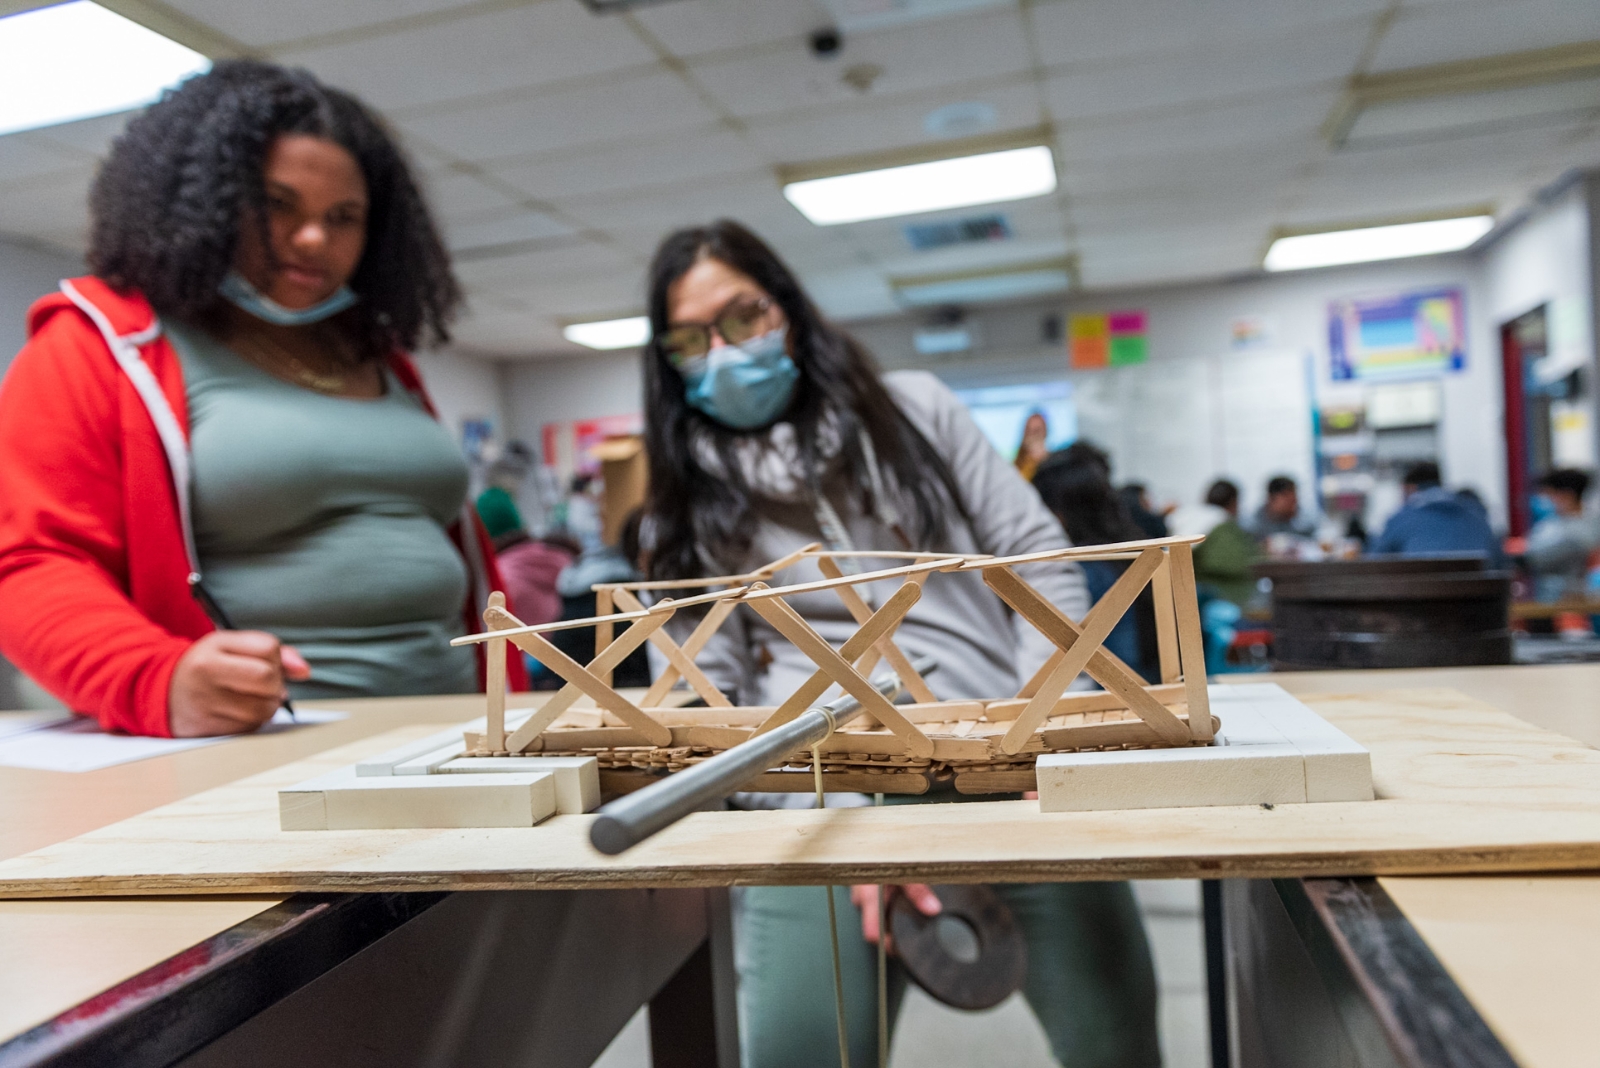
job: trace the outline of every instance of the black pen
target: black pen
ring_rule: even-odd
[[[239,629],[234,626],[221,606],[204,586],[197,574],[190,577],[190,584],[195,598],[212,621],[219,629],[234,630]],[[292,721],[297,722],[297,715],[291,701],[286,695],[282,701],[282,707],[289,715]]]

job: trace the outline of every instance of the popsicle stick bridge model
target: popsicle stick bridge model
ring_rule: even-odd
[[[811,790],[814,752],[827,790],[919,794],[942,780],[971,795],[1039,789],[1044,810],[1371,799],[1367,752],[1275,687],[1276,710],[1236,706],[1237,719],[1221,739],[1206,682],[1192,555],[1198,537],[1173,537],[1005,557],[928,553],[832,552],[812,544],[750,573],[692,580],[598,584],[596,617],[526,626],[494,594],[484,615],[487,631],[455,640],[488,645],[487,714],[481,722],[280,794],[284,827],[528,826],[554,811],[587,811],[606,793],[625,793],[734,749],[794,721],[836,691],[854,699],[861,712],[815,745],[786,754],[741,788],[762,791]],[[927,584],[972,571],[1054,646],[1054,652],[1017,693],[972,700],[939,700],[893,638]],[[739,609],[756,612],[813,663],[811,677],[776,707],[736,706],[694,661],[718,629]],[[1030,563],[1126,560],[1126,570],[1081,622],[1075,622],[1023,577]],[[1160,680],[1149,684],[1103,645],[1107,637],[1147,586],[1154,601]],[[507,642],[533,656],[565,683],[532,713],[508,714],[503,664]],[[788,603],[788,597],[832,590],[856,621],[857,630],[836,649]],[[611,685],[612,670],[648,641],[668,665],[637,703]],[[596,655],[585,665],[558,649],[546,635],[578,626],[596,628]],[[776,575],[812,560],[823,579],[773,586]],[[680,644],[664,626],[679,612],[694,612],[698,621]],[[912,703],[891,703],[879,668]],[[1068,692],[1083,673],[1103,689]],[[874,606],[867,597],[891,582],[893,591]],[[687,689],[701,706],[682,707]]]

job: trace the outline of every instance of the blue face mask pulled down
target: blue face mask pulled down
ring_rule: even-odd
[[[786,328],[780,327],[737,345],[724,345],[711,350],[707,355],[686,365],[682,370],[688,403],[714,420],[732,429],[743,430],[756,429],[772,422],[789,406],[798,377],[798,371],[785,346]]]
[[[1552,517],[1556,514],[1556,509],[1552,500],[1544,494],[1534,494],[1530,501],[1530,507],[1532,518],[1536,523]]]
[[[218,287],[218,292],[231,303],[250,314],[269,323],[280,326],[304,326],[320,322],[354,305],[361,298],[345,284],[322,301],[305,309],[291,309],[281,305],[264,295],[235,270],[230,270]]]

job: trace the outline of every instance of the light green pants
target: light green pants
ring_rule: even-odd
[[[1049,1039],[1056,1060],[1066,1068],[1158,1068],[1160,1061],[1156,1021],[1156,987],[1151,957],[1138,909],[1127,883],[996,885],[1028,939],[1029,965],[1023,992]],[[819,887],[754,887],[735,892],[735,941],[743,1068],[823,1068],[839,1061],[825,890]],[[847,887],[834,888],[838,915],[851,1068],[877,1068],[876,948],[862,938],[859,911],[850,904]],[[891,956],[888,977],[891,1030],[905,989],[906,975]]]

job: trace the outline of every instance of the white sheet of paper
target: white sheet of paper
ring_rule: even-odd
[[[64,772],[86,772],[194,748],[224,743],[240,735],[200,738],[150,738],[107,733],[87,717],[55,718],[36,723],[32,728],[0,736],[0,766]],[[347,713],[329,710],[299,710],[296,723],[281,708],[273,718],[256,733],[274,733],[347,718]]]

